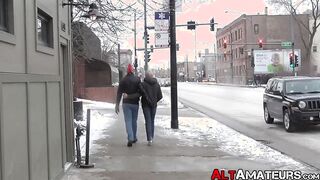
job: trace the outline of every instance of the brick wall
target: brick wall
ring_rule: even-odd
[[[91,87],[89,88],[85,88],[85,99],[97,101],[99,101],[111,103],[115,103],[116,101],[117,87]]]

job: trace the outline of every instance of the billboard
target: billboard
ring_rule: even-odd
[[[291,49],[283,49],[281,50],[254,50],[254,63],[255,65],[254,70],[254,74],[276,74],[288,72],[292,72],[292,68],[290,66],[290,58],[289,58],[292,51]],[[294,52],[298,57],[298,67],[295,67],[295,71],[299,71],[299,70],[301,66],[301,53],[300,49],[295,49]]]

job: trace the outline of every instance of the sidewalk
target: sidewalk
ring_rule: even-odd
[[[126,145],[127,141],[126,138],[124,122],[122,113],[118,116],[114,114],[114,108],[92,110],[92,133],[95,133],[92,139],[90,162],[95,164],[95,167],[91,169],[79,169],[72,167],[63,178],[63,180],[123,180],[127,179],[134,180],[203,180],[209,180],[213,169],[236,169],[255,170],[259,169],[264,170],[282,170],[280,169],[300,170],[306,172],[313,172],[317,170],[300,163],[274,150],[239,133],[196,111],[186,107],[180,106],[179,113],[179,130],[174,130],[170,128],[170,108],[168,105],[168,98],[165,98],[159,106],[156,118],[156,124],[154,144],[151,146],[147,146],[144,125],[144,121],[141,109],[139,109],[138,130],[138,142],[129,149]]]

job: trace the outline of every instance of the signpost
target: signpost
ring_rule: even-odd
[[[169,32],[168,34],[169,28],[169,12],[155,12],[155,47],[158,48],[165,48],[169,47]]]

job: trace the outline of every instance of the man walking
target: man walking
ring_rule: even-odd
[[[139,97],[133,97],[135,98],[126,99],[128,98],[123,98],[123,110],[125,122],[128,141],[127,146],[131,147],[133,143],[137,142],[137,135],[136,137],[137,129],[137,121],[139,105]],[[127,70],[127,75],[120,81],[117,93],[117,97],[115,110],[118,115],[119,110],[119,106],[121,99],[123,93],[130,95],[131,94],[139,93],[139,84],[141,83],[140,79],[133,74],[134,70],[133,66],[129,63]]]

